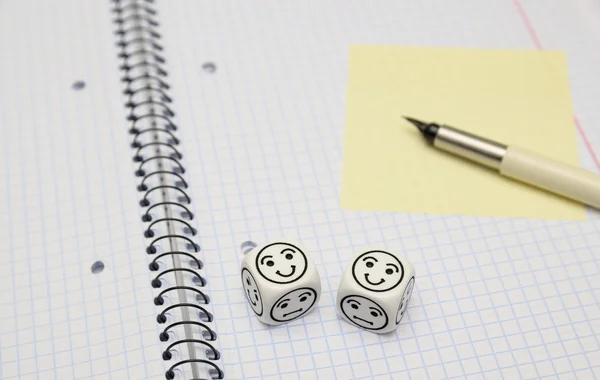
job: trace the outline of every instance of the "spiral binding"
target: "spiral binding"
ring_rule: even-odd
[[[154,18],[157,12],[152,6],[154,0],[112,0],[114,7],[118,54],[122,61],[120,69],[124,74],[122,80],[125,85],[126,106],[129,112],[127,119],[130,123],[129,133],[133,135],[132,146],[135,151],[132,161],[139,163],[134,174],[141,179],[137,188],[143,195],[139,205],[145,210],[142,216],[143,222],[148,223],[143,236],[152,240],[145,251],[150,255],[156,255],[149,265],[150,271],[157,273],[150,286],[162,290],[154,299],[155,306],[163,306],[168,294],[184,291],[195,296],[195,303],[183,302],[173,303],[163,309],[156,319],[159,324],[167,324],[171,310],[196,310],[202,322],[186,319],[169,323],[159,335],[160,341],[169,343],[162,355],[164,361],[173,359],[172,351],[178,346],[187,345],[191,358],[174,363],[165,374],[166,379],[175,379],[175,369],[193,363],[192,371],[197,378],[196,365],[206,365],[211,379],[224,379],[224,373],[213,361],[219,360],[221,353],[210,343],[217,339],[216,333],[205,322],[213,322],[213,315],[200,304],[210,304],[210,298],[201,290],[207,283],[198,271],[203,267],[202,263],[192,252],[199,252],[199,246],[190,238],[198,233],[188,221],[195,217],[186,205],[192,202],[186,191],[188,185],[181,175],[186,171],[181,164],[182,155],[177,148],[179,141],[173,133],[178,129],[172,119],[175,115],[171,107],[172,100],[168,93],[167,72],[163,67],[166,61],[162,55],[163,48],[159,42],[161,37],[157,30],[158,24]],[[183,327],[186,331],[186,339],[173,339],[169,333]],[[192,328],[200,329],[202,339],[189,338],[188,332]],[[163,283],[169,276],[176,279],[177,285],[163,289]],[[195,348],[202,348],[206,354],[206,359],[195,358]],[[193,284],[181,284],[185,274],[190,274],[195,280]],[[172,258],[173,268],[163,268],[160,262]],[[189,260],[190,268],[180,267],[178,263],[185,258]],[[159,246],[166,241],[170,248],[159,254]],[[179,194],[175,202],[168,197],[169,192]],[[176,248],[180,244],[184,244],[188,252]],[[155,231],[162,226],[166,233]],[[165,214],[155,219],[154,213],[161,214]]]

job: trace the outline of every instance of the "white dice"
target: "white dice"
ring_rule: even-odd
[[[387,333],[396,329],[405,313],[412,294],[415,280],[415,268],[409,261],[390,251],[378,248],[363,249],[355,254],[344,272],[338,291],[336,304],[339,315],[345,320],[355,326],[377,333]]]
[[[279,325],[301,317],[310,312],[318,303],[321,292],[321,282],[317,268],[305,249],[297,243],[286,240],[280,240],[256,247],[246,254],[241,265],[241,273],[242,287],[250,306],[260,321],[272,325]]]

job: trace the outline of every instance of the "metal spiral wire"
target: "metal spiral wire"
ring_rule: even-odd
[[[224,373],[213,361],[219,360],[221,353],[210,343],[217,339],[216,332],[205,323],[213,322],[213,316],[203,305],[210,304],[210,299],[202,289],[207,283],[199,272],[204,264],[193,254],[201,248],[192,240],[197,233],[190,223],[194,216],[187,206],[192,202],[186,191],[188,185],[181,175],[186,171],[181,163],[182,155],[177,146],[179,142],[174,133],[178,129],[173,120],[175,114],[171,107],[172,100],[169,95],[168,74],[164,67],[166,61],[162,54],[161,36],[157,29],[159,25],[155,18],[157,12],[153,7],[154,0],[112,0],[117,42],[123,75],[125,106],[128,110],[127,119],[130,123],[129,133],[133,135],[131,147],[135,150],[133,160],[138,166],[134,173],[140,180],[137,190],[144,195],[139,203],[143,210],[142,221],[147,224],[143,235],[150,240],[146,250],[147,254],[155,256],[149,266],[149,270],[157,273],[150,285],[161,291],[153,300],[156,306],[165,306],[155,319],[160,324],[166,324],[172,311],[194,312],[202,322],[188,318],[170,322],[159,335],[159,340],[168,344],[162,356],[165,361],[173,359],[172,351],[176,346],[187,345],[189,350],[197,348],[204,350],[206,359],[192,357],[175,363],[165,373],[166,379],[175,379],[176,369],[185,365],[205,366],[212,379],[224,379]],[[183,328],[200,330],[201,339],[190,338],[186,333],[186,339],[174,339],[169,333]],[[176,302],[166,306],[165,298],[170,294],[185,291],[195,302]],[[176,276],[180,276],[175,286],[163,286]],[[175,265],[185,258],[189,260],[190,267]],[[163,266],[160,262],[170,260],[174,263],[172,267]],[[191,284],[181,284],[181,279],[194,278]],[[161,254],[160,247],[168,247]],[[169,194],[178,194],[174,200]],[[182,244],[186,250],[177,249]]]

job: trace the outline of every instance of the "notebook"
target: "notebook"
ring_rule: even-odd
[[[600,224],[596,213],[588,211],[588,221],[553,221],[340,210],[340,188],[348,55],[351,44],[543,49],[565,50],[568,58],[582,167],[599,171],[600,133],[598,127],[600,10],[594,1],[523,0],[328,1],[282,2],[267,0],[250,3],[231,1],[148,1],[0,0],[0,124],[2,145],[0,235],[0,379],[292,379],[591,378],[600,376],[599,270]],[[322,278],[322,295],[317,309],[303,318],[278,327],[266,327],[256,320],[241,291],[239,268],[244,249],[284,236],[303,242],[314,259]],[[335,293],[348,258],[357,247],[380,244],[402,252],[417,268],[417,281],[405,318],[395,334],[380,336],[351,327],[335,314]]]

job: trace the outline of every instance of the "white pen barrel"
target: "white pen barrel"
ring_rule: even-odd
[[[535,186],[594,207],[600,209],[600,175],[583,169],[553,160],[515,146],[508,146],[500,167],[500,173],[506,176]]]

